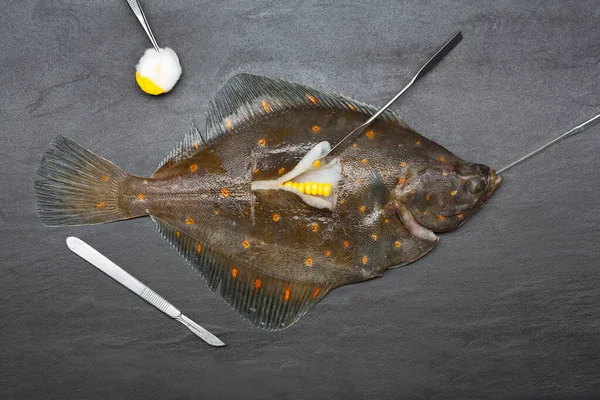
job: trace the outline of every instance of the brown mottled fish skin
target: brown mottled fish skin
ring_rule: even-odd
[[[148,179],[125,174],[117,176],[114,190],[107,189],[95,200],[97,219],[59,221],[56,225],[91,223],[149,215],[157,222],[162,233],[203,275],[212,289],[221,286],[221,295],[239,312],[256,325],[269,329],[282,329],[293,323],[332,288],[377,277],[390,267],[408,264],[430,251],[439,240],[434,233],[455,230],[476,212],[502,182],[489,167],[465,162],[442,147],[414,132],[399,120],[384,114],[339,155],[342,173],[334,211],[310,207],[295,193],[279,190],[251,190],[252,182],[276,179],[293,169],[309,150],[324,140],[333,145],[370,116],[351,105],[347,108],[315,106],[325,95],[305,87],[310,93],[306,102],[284,110],[278,109],[266,96],[260,103],[261,115],[236,124],[224,118],[224,133],[205,144],[194,142],[185,157],[167,162]],[[41,214],[46,223],[54,225],[50,204],[51,186],[47,182],[57,181],[56,174],[43,168],[40,173],[48,180],[37,185]],[[42,165],[47,164],[57,152],[51,151]],[[103,218],[101,212],[105,207],[112,216]]]

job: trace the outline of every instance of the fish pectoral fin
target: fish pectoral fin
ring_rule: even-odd
[[[227,254],[212,247],[194,237],[187,231],[185,226],[178,226],[170,222],[157,217],[152,217],[160,232],[178,251],[203,277],[211,290],[219,292],[223,299],[241,315],[254,325],[267,330],[281,330],[287,328],[295,322],[324,297],[334,287],[329,284],[318,284],[310,282],[302,282],[291,279],[282,279],[272,276],[245,262],[234,262]]]
[[[372,187],[374,198],[375,205],[382,208],[392,202],[393,197],[389,189],[383,180],[380,174],[377,170],[373,170],[371,174]]]
[[[423,240],[435,243],[439,240],[439,237],[432,231],[426,228],[421,225],[416,221],[411,213],[404,206],[396,204],[398,215],[401,221],[408,231],[414,236]]]
[[[336,158],[326,164],[319,159],[331,149],[329,142],[321,142],[312,148],[291,171],[283,175],[279,179],[255,181],[250,185],[253,191],[260,190],[279,190],[292,192],[297,195],[308,205],[316,208],[333,210],[337,200],[338,188],[341,177],[341,167],[339,158]]]

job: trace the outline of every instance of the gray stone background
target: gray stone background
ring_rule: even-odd
[[[503,186],[480,213],[457,232],[443,235],[435,251],[412,265],[386,273],[384,278],[336,289],[294,326],[277,334],[256,329],[236,315],[163,239],[148,218],[93,227],[45,228],[36,216],[33,183],[40,158],[56,134],[64,134],[135,174],[148,175],[183,136],[193,118],[202,126],[209,100],[234,73],[247,72],[277,77],[345,95],[382,106],[441,44],[460,28],[465,39],[447,58],[394,105],[409,125],[467,160],[500,168],[600,111],[600,9],[598,1],[302,1],[143,1],[144,8],[160,44],[177,50],[185,73],[172,93],[155,99],[142,93],[134,82],[134,66],[149,43],[125,1],[4,1],[0,18],[0,173],[0,369],[0,398],[157,398],[328,398],[576,398],[600,396],[600,222],[599,125],[558,145],[506,173]],[[82,237],[225,341],[227,348],[212,348],[71,253],[63,243],[68,234]]]

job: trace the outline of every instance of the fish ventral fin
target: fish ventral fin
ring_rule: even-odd
[[[203,277],[212,291],[218,291],[224,300],[242,316],[254,325],[267,330],[282,330],[293,324],[318,302],[331,290],[333,286],[319,285],[276,278],[260,272],[252,266],[241,263],[235,263],[224,253],[216,250],[195,238],[182,227],[178,227],[167,221],[158,217],[152,217],[159,231],[178,251]]]
[[[171,151],[167,157],[165,157],[154,174],[156,174],[172,166],[185,159],[190,157],[194,154],[207,143],[207,140],[198,128],[194,120],[192,120],[190,124],[189,130],[184,137],[184,139]]]
[[[207,139],[211,140],[248,123],[267,116],[293,109],[304,107],[308,108],[356,112],[371,116],[379,109],[340,95],[328,93],[302,85],[288,82],[278,79],[248,74],[238,74],[231,78],[219,91],[209,106],[207,117]],[[387,109],[378,119],[388,119],[401,126],[408,127],[397,114]]]

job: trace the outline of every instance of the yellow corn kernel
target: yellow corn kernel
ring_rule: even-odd
[[[330,195],[331,191],[331,184],[326,184],[324,185],[323,186],[323,196],[328,197]]]
[[[286,187],[292,187],[292,182],[290,181],[288,181],[284,183],[283,186]]]
[[[305,185],[304,183],[300,183],[299,182],[297,190],[301,192],[302,193],[304,193],[305,189]]]
[[[324,186],[323,184],[319,184],[318,187],[317,195],[319,196],[323,196],[323,186]]]
[[[317,195],[318,191],[318,184],[315,182],[314,181],[311,185],[311,192],[313,195]]]
[[[311,192],[311,182],[306,182],[304,183],[305,187],[305,191],[304,193],[308,195],[309,195],[313,194]]]
[[[293,182],[291,186],[292,188],[297,189],[298,189],[298,184],[297,182]]]
[[[319,160],[315,160],[313,163],[313,167],[316,168],[317,168],[321,165],[321,161]]]

